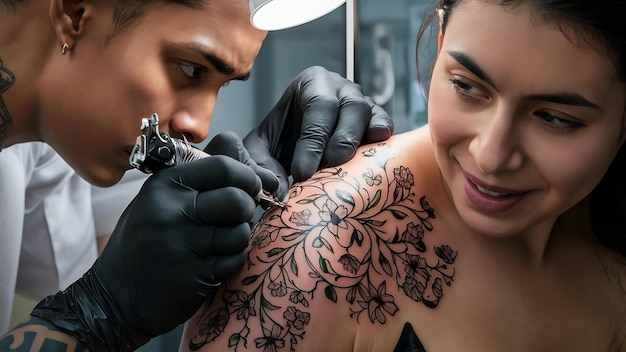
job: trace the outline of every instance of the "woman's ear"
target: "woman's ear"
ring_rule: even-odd
[[[443,33],[444,16],[445,14],[443,10],[437,10],[437,14],[439,19],[439,24],[438,43],[438,47],[437,54],[439,54],[441,50],[443,41],[444,34]]]
[[[437,54],[439,54],[441,50],[443,41],[443,34],[440,29],[438,36],[438,47]]]
[[[50,15],[52,24],[55,30],[58,42],[63,48],[63,54],[69,48],[74,48],[78,35],[83,31],[83,27],[85,23],[85,14],[86,0],[51,0],[50,5]]]

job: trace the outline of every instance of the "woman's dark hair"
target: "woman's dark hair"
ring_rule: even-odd
[[[575,44],[587,46],[604,55],[611,60],[620,82],[626,84],[626,1],[622,0],[484,0],[512,8],[530,8],[534,20],[558,27],[567,38]],[[620,149],[603,178],[590,195],[590,220],[592,229],[598,241],[606,247],[619,253],[626,259],[626,143]],[[431,17],[425,21],[420,32],[420,36],[424,34],[431,23],[441,17],[440,27],[444,34],[449,20],[455,9],[463,0],[437,0],[436,12],[433,12]],[[420,47],[418,39],[417,52]]]

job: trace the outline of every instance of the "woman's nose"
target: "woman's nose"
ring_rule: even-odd
[[[524,162],[523,153],[517,139],[518,134],[517,130],[518,127],[513,117],[507,117],[500,116],[490,119],[489,123],[481,127],[470,143],[469,148],[469,152],[473,157],[479,169],[485,174],[495,174],[506,171],[512,171],[520,168]]]

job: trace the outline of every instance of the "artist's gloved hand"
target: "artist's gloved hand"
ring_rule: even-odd
[[[222,155],[230,157],[252,168],[260,178],[262,182],[263,189],[273,193],[277,191],[279,186],[279,181],[276,175],[271,171],[260,166],[251,158],[242,141],[238,135],[231,131],[226,131],[217,135],[208,143],[204,149],[205,152],[211,155]]]
[[[282,199],[288,192],[288,174],[297,182],[307,179],[320,168],[338,165],[352,158],[360,144],[385,140],[393,134],[393,123],[390,117],[381,107],[374,104],[370,97],[364,96],[361,87],[337,74],[317,66],[305,70],[293,79],[279,101],[261,123],[244,138],[244,144],[253,159],[261,166],[274,172],[279,178],[280,186],[275,195]]]
[[[173,329],[193,315],[203,302],[213,298],[218,284],[239,269],[245,263],[245,251],[250,233],[250,225],[256,206],[252,197],[261,190],[261,181],[251,168],[228,157],[214,156],[160,171],[147,179],[140,192],[124,212],[103,252],[89,271],[67,289],[42,301],[32,314],[50,321],[80,341],[91,351],[131,351],[144,344],[151,338]]]

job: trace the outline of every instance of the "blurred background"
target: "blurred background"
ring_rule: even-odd
[[[354,23],[354,80],[361,84],[365,94],[372,97],[392,115],[396,126],[396,133],[403,132],[426,123],[426,108],[425,99],[417,79],[415,52],[417,34],[422,21],[434,8],[435,0],[353,0],[352,5],[355,10]],[[269,33],[258,56],[249,81],[232,83],[221,91],[211,125],[211,136],[225,130],[232,130],[243,136],[258,123],[273,106],[293,77],[306,68],[317,64],[346,76],[349,56],[346,52],[347,22],[347,5],[342,6],[325,16],[301,26]],[[436,43],[427,36],[424,43],[426,47],[420,52],[421,60],[428,66],[436,51]]]

